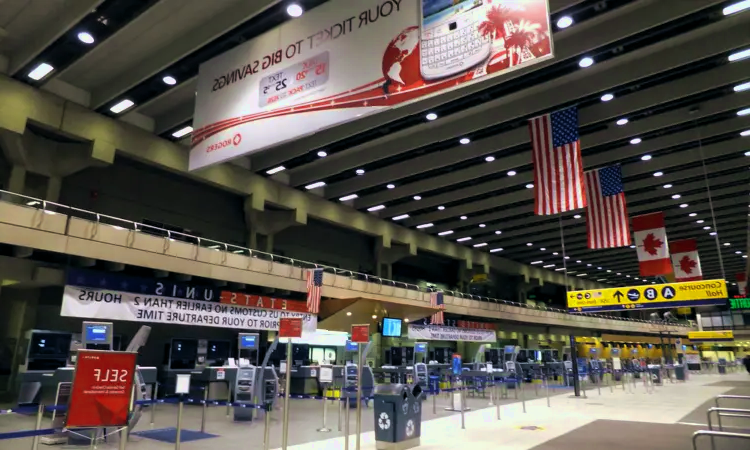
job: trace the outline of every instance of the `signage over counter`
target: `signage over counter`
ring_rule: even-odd
[[[700,331],[688,332],[688,338],[692,343],[703,342],[721,342],[732,341],[734,340],[733,331],[729,330],[723,330],[721,331]]]
[[[66,285],[89,288],[94,297],[88,300],[101,301],[106,301],[106,298],[100,298],[95,293],[100,291],[111,290],[136,294],[146,297],[154,296],[210,302],[218,302],[229,305],[245,306],[263,309],[272,309],[307,313],[307,307],[306,302],[301,300],[291,300],[223,290],[217,287],[176,282],[160,279],[155,279],[127,276],[117,274],[78,269],[69,269],[66,276]]]
[[[201,65],[199,72],[189,169],[194,170],[290,141],[351,120],[484,80],[553,57],[548,5],[546,0],[332,0]]]
[[[668,308],[689,306],[724,305],[727,301],[728,294],[725,280],[704,280],[690,282],[635,286],[595,290],[573,291],[569,292],[567,298],[569,312],[616,311],[627,309],[645,309]]]
[[[467,329],[434,325],[409,325],[408,330],[408,339],[415,340],[460,341],[493,343],[497,342],[497,337],[494,330]]]
[[[730,301],[730,308],[733,309],[750,309],[750,298],[731,298]]]

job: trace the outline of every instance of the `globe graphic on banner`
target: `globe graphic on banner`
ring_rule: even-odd
[[[419,28],[415,26],[406,29],[390,42],[384,53],[382,64],[382,68],[383,74],[386,78],[386,84],[393,86],[410,87],[415,84],[424,82],[421,76],[420,69],[419,34]]]

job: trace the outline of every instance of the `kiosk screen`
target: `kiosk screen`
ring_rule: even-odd
[[[346,351],[349,352],[356,352],[358,349],[358,344],[347,340],[346,343]]]
[[[244,335],[241,337],[240,344],[240,348],[244,350],[253,349],[257,349],[257,336],[255,335]]]
[[[425,343],[416,343],[414,349],[415,352],[418,353],[426,353],[427,349],[427,344]]]
[[[99,324],[86,325],[86,341],[91,342],[106,342],[110,339],[108,337],[111,332],[109,325]]]

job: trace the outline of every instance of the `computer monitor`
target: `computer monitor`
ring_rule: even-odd
[[[402,319],[384,318],[382,325],[382,336],[387,337],[400,337],[402,329]]]
[[[113,342],[113,324],[110,322],[95,322],[83,321],[82,334],[83,348],[87,349],[102,350],[111,350]]]
[[[357,352],[358,350],[358,344],[347,340],[346,342],[345,351],[348,352]]]
[[[239,350],[256,350],[258,347],[258,334],[240,334],[239,343]]]
[[[221,340],[209,340],[207,344],[207,348],[206,361],[212,361],[218,365],[222,365],[229,359],[231,351],[231,345],[229,341]]]
[[[196,364],[198,348],[198,339],[173,339],[170,351],[170,369],[194,369]]]
[[[416,342],[414,346],[414,352],[416,353],[420,353],[425,354],[427,351],[427,343],[423,342]]]

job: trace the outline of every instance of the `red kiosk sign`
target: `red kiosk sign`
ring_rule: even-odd
[[[280,318],[279,335],[280,338],[300,338],[302,335],[302,318]]]
[[[122,427],[127,425],[130,408],[137,354],[133,352],[120,352],[93,350],[79,350],[76,365],[66,420],[66,427],[70,428],[79,427]]]
[[[369,342],[369,324],[364,324],[360,325],[351,325],[351,342],[354,343],[365,343],[365,344]]]

